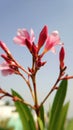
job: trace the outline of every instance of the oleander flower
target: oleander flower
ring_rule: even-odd
[[[44,54],[50,50],[55,53],[55,46],[57,45],[61,45],[62,43],[60,41],[60,37],[58,31],[54,31],[50,34],[52,35],[48,35],[44,49],[44,53],[43,51]]]
[[[13,74],[13,73],[18,74],[19,72],[17,63],[14,61],[10,53],[9,54],[9,50],[7,53],[8,48],[7,50],[6,46],[6,45],[2,47],[5,47],[1,49],[5,50],[6,54],[2,54],[0,55],[5,61],[1,64],[0,65],[0,70],[3,76],[4,75],[5,76]],[[6,51],[5,49],[6,47]],[[3,45],[4,45],[4,44],[3,43]]]
[[[29,32],[25,29],[19,29],[17,33],[17,35],[18,36],[14,37],[13,41],[18,44],[24,46],[26,46],[29,50],[34,56],[37,55],[40,49],[44,44],[47,38],[48,34],[48,27],[45,25],[39,35],[38,43],[36,44],[34,43],[35,37],[34,32],[31,28],[30,33],[29,35]]]
[[[14,70],[10,68],[8,63],[6,62],[2,62],[4,63],[0,64],[0,70],[3,76],[5,76],[10,75],[14,73]]]
[[[23,46],[26,45],[26,39],[32,44],[34,42],[35,38],[34,32],[31,28],[30,33],[29,35],[29,32],[25,29],[18,29],[17,34],[17,36],[13,38],[13,41],[18,44]]]

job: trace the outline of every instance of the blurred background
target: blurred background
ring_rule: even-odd
[[[31,60],[31,55],[26,48],[27,47],[22,47],[17,45],[14,43],[13,42],[13,37],[16,35],[17,29],[22,28],[26,28],[29,32],[31,28],[34,30],[36,38],[35,41],[37,44],[39,34],[45,24],[46,25],[48,26],[49,34],[53,31],[56,30],[58,30],[60,34],[61,40],[64,44],[66,52],[65,63],[67,67],[67,69],[66,73],[69,75],[73,75],[73,0],[44,0],[36,0],[0,0],[0,40],[1,40],[6,43],[16,60],[20,63],[27,69],[28,65],[29,66],[31,67],[32,59]],[[60,48],[61,47],[56,47],[56,52],[55,56],[52,52],[48,52],[44,57],[43,60],[47,61],[47,64],[43,67],[42,67],[37,76],[37,87],[39,102],[41,102],[43,98],[44,98],[51,88],[55,82],[59,72],[59,61],[58,56]],[[28,89],[25,83],[22,78],[16,75],[13,75],[5,77],[2,76],[0,72],[0,87],[10,92],[11,88],[12,88],[18,92],[23,96],[25,100],[32,103],[32,100]],[[69,80],[67,93],[66,100],[65,102],[70,101],[70,105],[69,110],[68,117],[73,117],[73,80]],[[45,104],[45,108],[47,111],[49,104],[51,104],[52,103],[55,92],[53,92]],[[0,57],[0,65],[3,61]],[[0,48],[0,54],[4,53],[3,52]],[[7,98],[3,100],[9,100],[11,101],[8,97],[8,99]]]

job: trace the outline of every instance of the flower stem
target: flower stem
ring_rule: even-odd
[[[34,101],[34,95],[30,84],[28,80],[27,81],[23,74],[20,73],[20,75],[25,81],[27,85],[28,86],[32,96],[32,97]]]
[[[40,107],[43,105],[48,98],[52,92],[58,88],[57,85],[60,80],[61,74],[63,73],[60,72],[58,77],[54,85],[53,86],[50,91],[43,100],[40,105]]]

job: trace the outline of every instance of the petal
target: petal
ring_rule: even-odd
[[[0,70],[5,70],[9,69],[9,65],[5,62],[4,61],[1,65],[0,63]]]
[[[9,70],[2,70],[1,72],[3,76],[5,76],[10,75],[14,73],[11,69],[7,69]]]
[[[26,29],[18,29],[17,35],[18,36],[14,37],[13,41],[18,44],[23,46],[26,45],[25,39],[26,41],[26,39],[32,43],[33,42],[35,38],[33,30],[31,28],[31,33],[30,31],[31,35],[31,37],[29,33]]]
[[[52,49],[53,45],[50,40],[50,39],[49,35],[46,41],[46,44],[44,48],[44,51],[45,53],[51,49]]]
[[[61,45],[62,43],[61,44],[60,39],[58,31],[53,31],[50,36],[48,36],[45,47],[44,48],[44,53],[45,53],[50,50],[53,52],[55,52],[55,48],[53,48],[57,45]]]
[[[51,50],[54,54],[56,54],[56,50],[55,47],[52,47]]]
[[[30,37],[29,32],[25,29],[18,29],[17,35],[20,36],[24,37],[25,38],[30,39]]]
[[[50,36],[50,41],[52,45],[53,43],[53,46],[59,44],[60,44],[60,39],[58,31],[53,31]]]
[[[6,76],[10,74],[13,74],[14,72],[9,66],[6,62],[3,62],[0,66],[0,70],[3,76]]]
[[[35,37],[34,32],[32,28],[30,31],[31,38],[30,39],[33,43],[35,39]]]
[[[25,44],[25,38],[24,38],[20,36],[17,36],[13,38],[13,41],[18,44],[22,46],[26,45]]]

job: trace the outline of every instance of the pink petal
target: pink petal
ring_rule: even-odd
[[[5,70],[9,69],[9,65],[5,62],[4,61],[1,65],[0,63],[0,70]]]
[[[51,50],[55,55],[56,51],[55,47],[52,47]]]
[[[11,69],[10,69],[9,65],[5,62],[3,62],[0,66],[0,70],[3,76],[6,76],[10,74],[13,74],[15,72]]]
[[[26,41],[26,39],[32,43],[33,42],[35,38],[34,33],[32,29],[30,31],[30,35],[29,32],[25,29],[19,29],[17,33],[17,35],[18,36],[14,37],[13,41],[18,44],[23,46],[26,45],[25,39]]]
[[[58,31],[53,31],[55,32],[52,32],[50,36],[48,36],[44,50],[44,54],[45,53],[50,50],[53,52],[55,52],[55,48],[53,48],[57,45],[63,44],[61,42],[60,44],[60,39]]]
[[[27,30],[25,29],[18,29],[17,35],[20,36],[24,37],[25,38],[30,39],[30,36]]]
[[[55,45],[60,44],[60,39],[58,31],[53,31],[50,36],[50,40],[51,44]]]
[[[34,42],[35,38],[34,32],[32,28],[30,31],[31,38],[30,36],[30,40],[33,42]]]
[[[13,41],[18,44],[22,46],[26,45],[25,44],[25,39],[24,38],[20,36],[15,36],[17,37],[14,37]]]
[[[8,69],[9,70],[2,70],[1,72],[3,76],[5,76],[10,75],[14,73],[12,70]]]

